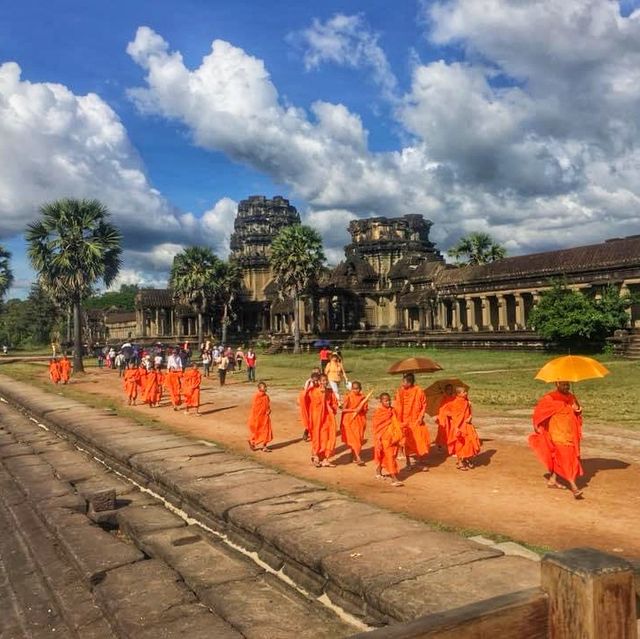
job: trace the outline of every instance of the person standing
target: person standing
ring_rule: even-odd
[[[179,354],[173,350],[170,350],[167,360],[167,372],[165,378],[165,386],[169,393],[172,406],[174,411],[177,411],[181,403],[180,389],[183,367],[183,363]]]
[[[128,405],[135,405],[137,397],[140,377],[140,369],[132,362],[130,362],[124,374],[123,383],[124,388],[128,401]]]
[[[256,393],[253,398],[251,410],[248,421],[249,433],[249,445],[252,451],[258,450],[264,452],[271,452],[267,445],[272,441],[273,437],[271,421],[271,416],[270,399],[267,393],[267,387],[264,382],[260,382]]]
[[[327,378],[340,407],[342,407],[341,399],[339,391],[339,385],[341,381],[347,382],[347,378],[346,373],[338,355],[336,354],[332,354],[329,362],[326,366],[323,372],[326,374]]]
[[[191,368],[190,368],[184,372],[182,380],[182,387],[184,395],[186,408],[185,409],[185,414],[194,414],[189,410],[195,407],[195,415],[200,415],[199,409],[200,403],[200,391],[202,379],[202,375],[198,369],[197,363],[193,362]]]
[[[421,388],[415,385],[415,377],[413,373],[407,373],[403,375],[402,386],[398,389],[394,402],[394,410],[403,428],[404,440],[404,449],[407,467],[411,467],[411,458],[415,457],[420,462],[422,457],[428,454],[430,447],[430,440],[428,428],[425,422],[427,404],[424,392]]]
[[[392,479],[392,486],[397,487],[404,485],[399,478],[399,471],[397,461],[397,457],[403,436],[402,429],[391,404],[391,396],[384,391],[379,397],[380,404],[373,415],[372,424],[372,431],[374,447],[374,462],[376,466],[376,479],[384,479],[382,472],[383,468]]]
[[[227,370],[229,366],[229,359],[223,351],[219,356],[217,362],[217,368],[220,386],[225,386]]]
[[[66,354],[63,354],[62,358],[59,362],[60,380],[65,386],[69,381],[71,375],[72,365]]]
[[[336,423],[335,418],[338,408],[338,402],[329,384],[327,376],[323,374],[320,377],[318,386],[310,386],[305,395],[306,408],[309,416],[309,423],[311,428],[312,462],[315,467],[334,467],[335,463],[330,460],[335,451],[336,437]]]
[[[354,381],[352,385],[352,390],[347,393],[344,400],[340,426],[342,441],[352,450],[352,461],[361,467],[365,465],[360,456],[361,451],[364,438],[368,408],[367,398],[363,394],[360,382]]]
[[[247,378],[249,382],[255,382],[255,378],[256,364],[257,357],[255,351],[250,346],[245,355],[245,361],[247,368]]]
[[[202,352],[202,357],[203,371],[204,377],[210,377],[210,370],[212,358],[210,350],[206,349]]]
[[[321,372],[324,372],[326,367],[330,360],[331,356],[331,351],[327,346],[323,346],[320,350],[319,354],[320,364],[320,368]]]
[[[60,382],[60,368],[58,360],[55,357],[50,359],[49,364],[49,377],[52,383],[57,384]]]
[[[239,346],[236,351],[235,356],[236,370],[241,371],[242,370],[242,366],[245,355],[241,347]]]
[[[456,456],[456,467],[460,470],[467,470],[473,468],[472,459],[481,451],[480,441],[472,421],[472,412],[467,391],[464,387],[459,386],[455,388],[455,397],[444,405],[439,412],[444,421],[447,435],[447,446],[449,451]]]
[[[438,411],[435,421],[438,429],[436,439],[436,443],[439,447],[444,449],[447,455],[454,455],[454,447],[449,442],[449,423],[445,411],[447,405],[457,397],[452,383],[445,384],[444,392],[439,404]]]

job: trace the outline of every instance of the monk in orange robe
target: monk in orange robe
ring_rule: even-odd
[[[446,403],[440,412],[445,424],[445,429],[448,434],[447,446],[451,454],[455,455],[457,460],[456,467],[460,470],[467,470],[473,468],[472,460],[480,451],[480,441],[476,430],[472,423],[472,415],[471,404],[468,399],[468,392],[464,387],[460,386],[455,389],[456,394],[454,399]]]
[[[181,403],[181,380],[183,376],[181,371],[174,369],[169,369],[164,376],[164,387],[167,389],[174,412],[177,411]]]
[[[58,361],[55,357],[49,360],[49,376],[52,383],[57,384],[60,382],[60,369]]]
[[[446,384],[445,386],[444,393],[439,404],[437,416],[435,418],[438,428],[436,439],[436,444],[440,447],[445,449],[448,455],[453,455],[454,453],[453,448],[448,445],[449,438],[448,427],[448,422],[446,417],[443,412],[444,407],[450,402],[455,399],[456,395],[454,388],[452,384]]]
[[[140,370],[131,363],[125,371],[123,379],[123,385],[128,401],[128,405],[135,405],[138,393],[140,374]]]
[[[187,369],[182,376],[182,388],[184,395],[186,408],[185,409],[185,414],[191,414],[200,415],[199,409],[200,403],[200,392],[202,379],[202,375],[198,369],[197,363],[193,363],[191,368]],[[190,408],[195,408],[195,413],[190,413]]]
[[[425,420],[427,404],[425,395],[422,389],[415,385],[415,376],[411,373],[406,373],[403,377],[402,386],[398,389],[394,402],[394,409],[397,417],[402,425],[404,437],[404,449],[407,467],[411,467],[411,457],[418,457],[418,462],[422,465],[420,458],[428,454],[430,447],[430,441],[429,432]]]
[[[328,378],[324,373],[319,377],[319,386],[310,386],[305,395],[306,410],[309,415],[309,419],[312,449],[312,463],[317,467],[335,467],[334,463],[329,460],[335,452],[336,436],[336,423],[335,418],[338,408],[338,402],[336,397],[329,385]]]
[[[403,486],[398,476],[399,471],[397,461],[397,457],[402,436],[402,429],[391,405],[391,396],[387,393],[382,393],[379,397],[380,405],[373,414],[372,427],[374,446],[374,462],[376,466],[376,479],[383,479],[382,471],[383,467],[392,480],[392,486]]]
[[[70,378],[71,374],[71,361],[64,354],[62,358],[59,362],[60,380],[63,384],[67,384]]]
[[[367,398],[363,394],[360,382],[354,381],[351,389],[344,398],[340,425],[342,441],[352,450],[352,461],[361,467],[365,465],[360,456],[363,442],[366,425],[366,418],[368,410]]]
[[[570,382],[556,382],[556,390],[544,395],[535,406],[533,414],[534,434],[529,436],[528,443],[548,470],[550,474],[547,484],[549,488],[564,488],[557,480],[557,476],[567,481],[575,498],[582,499],[583,494],[576,484],[577,477],[584,475],[580,460],[580,443],[582,436],[582,409],[575,395],[570,392]]]
[[[151,407],[157,407],[161,401],[162,395],[164,377],[159,367],[149,371],[145,380],[144,397],[144,402],[148,404]]]
[[[302,437],[303,441],[308,441],[310,436],[309,434],[311,430],[309,419],[308,407],[308,403],[306,400],[306,394],[309,388],[319,385],[320,374],[319,369],[315,368],[312,372],[309,378],[305,382],[303,389],[299,394],[298,399],[298,403],[301,421],[303,426],[303,432]]]
[[[259,450],[263,452],[271,452],[267,445],[272,441],[273,437],[271,422],[271,418],[270,399],[267,393],[267,387],[264,382],[260,382],[256,393],[253,398],[251,409],[248,421],[249,433],[249,445],[252,451]]]

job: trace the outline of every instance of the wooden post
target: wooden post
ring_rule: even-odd
[[[624,559],[586,548],[578,548],[558,553],[551,553],[543,557],[541,565],[541,585],[549,597],[549,639],[637,639],[635,592],[632,566]]]

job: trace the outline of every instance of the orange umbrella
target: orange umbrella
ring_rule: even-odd
[[[541,368],[534,378],[547,382],[558,382],[562,381],[571,382],[575,382],[595,378],[601,378],[607,375],[610,371],[595,359],[583,356],[568,355],[556,358],[550,361]]]
[[[425,393],[427,401],[427,413],[432,416],[437,415],[442,399],[445,394],[445,390],[446,386],[450,385],[454,388],[461,386],[468,390],[469,390],[469,386],[457,378],[450,378],[436,381],[425,389]]]
[[[410,357],[396,362],[390,366],[387,372],[391,374],[419,373],[437,372],[435,371],[443,370],[441,366],[432,360],[427,358],[419,357]]]

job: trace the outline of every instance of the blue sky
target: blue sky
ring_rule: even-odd
[[[600,0],[542,0],[532,4],[506,0],[448,0],[443,2],[370,0],[312,3],[272,0],[154,2],[0,1],[0,161],[11,168],[0,176],[0,241],[13,252],[17,282],[12,294],[23,296],[31,278],[20,233],[25,223],[36,218],[38,203],[61,196],[98,197],[106,202],[125,235],[125,264],[120,281],[162,285],[173,255],[185,245],[203,240],[224,255],[237,201],[253,193],[287,196],[323,235],[329,260],[336,262],[347,239],[346,224],[355,217],[420,213],[434,220],[433,236],[443,250],[471,229],[489,231],[514,254],[590,242],[640,231],[640,81],[640,20],[637,3]]]

